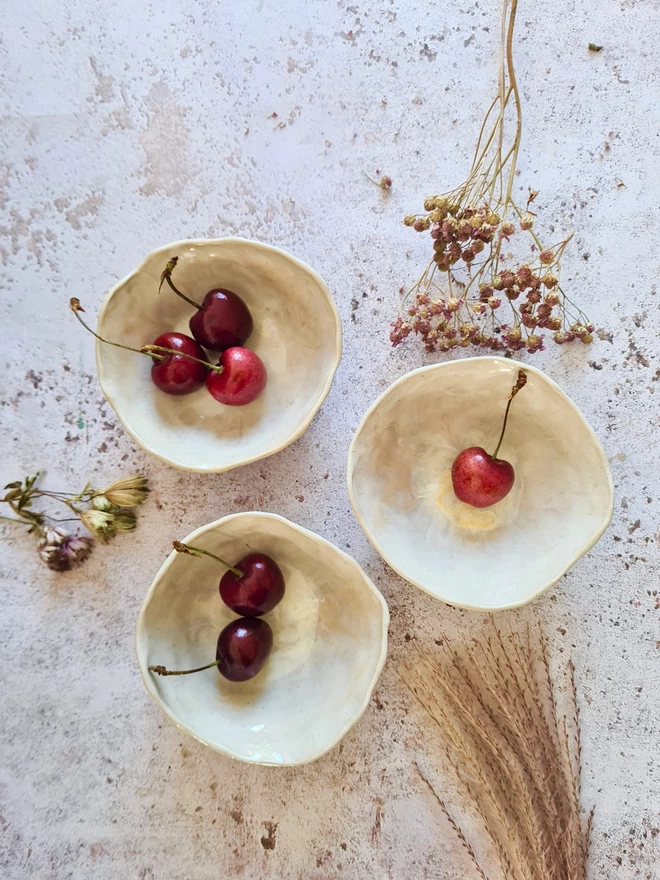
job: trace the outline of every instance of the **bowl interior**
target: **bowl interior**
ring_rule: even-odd
[[[436,365],[410,373],[388,389],[369,411],[355,436],[349,457],[349,491],[356,514],[376,549],[399,574],[442,600],[465,608],[500,608],[524,603],[555,582],[602,534],[612,515],[612,485],[607,461],[599,442],[576,407],[554,383],[534,368],[507,359],[483,357]],[[492,453],[499,437],[506,401],[521,367],[528,373],[528,384],[514,400],[500,457],[511,462],[517,475],[513,490],[501,503],[479,511],[459,501],[453,493],[450,472],[454,458],[465,447],[481,446]]]
[[[158,335],[171,329],[191,335],[187,324],[195,310],[165,286],[158,294],[159,277],[168,258],[178,254],[180,260],[173,276],[177,287],[198,303],[214,287],[229,288],[243,298],[253,315],[254,331],[245,344],[261,357],[268,372],[268,384],[258,399],[245,407],[227,407],[214,400],[203,387],[189,395],[174,398],[158,390],[150,380],[151,359],[98,343],[97,359],[102,389],[128,431],[144,447],[172,465],[186,469],[216,471],[228,469],[278,451],[302,433],[325,398],[338,364],[341,349],[339,317],[327,289],[320,277],[302,263],[275,248],[239,239],[225,239],[216,241],[180,242],[152,252],[138,270],[118,285],[109,296],[99,319],[99,334],[135,348],[153,342]]]
[[[283,571],[287,588],[282,602],[265,617],[273,629],[274,647],[265,667],[253,680],[243,683],[228,682],[213,669],[185,677],[159,677],[146,671],[149,665],[160,664],[172,669],[189,669],[214,660],[218,633],[235,616],[221,601],[217,587],[224,570],[215,560],[172,554],[156,578],[141,613],[137,633],[138,660],[148,691],[174,721],[211,747],[245,761],[272,764],[295,764],[313,760],[333,746],[365,710],[385,659],[388,612],[383,598],[356,563],[324,540],[279,517],[266,514],[236,514],[197,531],[186,540],[236,563],[247,552],[260,551],[272,556]]]

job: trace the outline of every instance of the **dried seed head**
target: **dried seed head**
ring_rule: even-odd
[[[539,255],[539,259],[542,265],[547,265],[551,264],[554,260],[554,254],[552,250],[548,249],[544,249]]]
[[[495,212],[491,211],[486,214],[486,222],[492,226],[496,226],[500,223],[501,217]]]
[[[504,236],[509,237],[513,235],[515,231],[515,227],[514,224],[508,221],[501,226],[501,231]]]
[[[435,206],[435,197],[427,197],[424,201],[423,206],[425,211],[429,212],[433,210]]]
[[[556,287],[558,283],[559,279],[551,272],[547,272],[542,278],[542,282],[545,287],[551,289]]]
[[[412,214],[410,215],[406,215],[404,218],[404,225],[408,226],[409,227],[413,226],[416,221],[416,215]]]
[[[428,217],[419,217],[412,223],[414,230],[420,232],[428,230],[430,226],[430,221]]]
[[[432,222],[436,223],[440,221],[444,218],[445,214],[444,210],[438,209],[434,209],[429,212],[429,217]]]
[[[554,306],[558,305],[560,301],[560,297],[558,293],[553,291],[545,294],[544,300],[547,304],[554,307]]]
[[[534,224],[534,220],[533,216],[529,214],[524,214],[520,221],[520,228],[525,231],[527,230],[531,230]]]

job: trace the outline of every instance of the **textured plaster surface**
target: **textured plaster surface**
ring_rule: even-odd
[[[481,1],[305,2],[262,0],[108,4],[9,0],[0,37],[1,95],[0,242],[3,340],[0,369],[2,482],[45,467],[50,487],[79,486],[91,475],[100,484],[137,469],[148,474],[154,488],[136,533],[97,550],[85,567],[70,575],[53,575],[38,562],[31,537],[2,528],[0,620],[0,875],[8,880],[133,880],[465,878],[471,869],[414,770],[415,759],[455,806],[456,792],[440,771],[436,736],[407,695],[395,671],[415,640],[426,647],[451,634],[476,632],[482,617],[443,606],[394,575],[372,550],[349,508],[344,482],[347,447],[363,411],[390,382],[428,360],[413,342],[391,352],[387,324],[396,314],[399,288],[415,279],[429,245],[399,222],[425,195],[457,185],[466,171],[482,114],[490,100],[497,57],[498,4]],[[660,664],[658,382],[659,163],[657,38],[660,16],[658,0],[558,0],[553,5],[520,0],[516,53],[525,113],[519,184],[541,190],[537,204],[549,229],[577,231],[564,264],[566,285],[604,333],[592,348],[549,349],[533,359],[574,398],[599,435],[611,462],[616,491],[615,522],[595,549],[543,598],[502,618],[514,626],[541,619],[556,659],[575,658],[582,704],[585,801],[597,803],[591,877],[660,878],[659,675]],[[176,730],[150,701],[140,682],[134,654],[134,625],[142,598],[174,538],[230,511],[277,511],[351,552],[384,593],[392,612],[390,657],[371,706],[341,746],[313,765],[283,770],[245,766],[211,752]],[[345,353],[333,390],[309,431],[293,446],[270,459],[227,474],[205,477],[171,470],[135,448],[98,391],[92,341],[74,323],[65,302],[77,295],[93,317],[107,289],[157,246],[174,239],[237,234],[282,246],[317,268],[334,292],[344,323]],[[362,172],[394,178],[389,195],[369,183]]]

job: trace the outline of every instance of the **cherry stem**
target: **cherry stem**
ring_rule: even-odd
[[[215,560],[231,571],[236,577],[243,577],[244,573],[237,568],[232,566],[224,560],[209,551],[188,545],[178,541],[174,541],[173,546],[177,552],[199,557],[201,555],[209,557]]]
[[[492,456],[493,459],[496,459],[505,434],[510,407],[513,399],[517,394],[525,385],[527,381],[527,374],[521,370],[518,373],[518,377],[516,383],[513,387],[508,399],[504,417],[502,429],[497,446]]]
[[[178,262],[178,256],[175,256],[167,263],[165,268],[161,275],[158,291],[160,293],[163,283],[166,282],[172,290],[172,291],[189,304],[199,310],[203,308],[202,306],[191,299],[181,292],[174,284],[171,278],[171,275]]]
[[[224,368],[221,366],[217,366],[178,350],[152,344],[143,346],[138,349],[105,339],[93,330],[81,317],[79,313],[84,310],[80,304],[78,299],[72,298],[70,302],[70,306],[78,320],[93,336],[103,343],[129,351],[141,354],[148,356],[154,360],[161,363],[168,359],[160,353],[166,353],[170,355],[175,355],[199,363],[220,374],[222,373]]]
[[[149,345],[142,346],[139,352],[153,356],[152,352],[167,352],[167,353],[180,356],[203,365],[221,375],[225,368],[219,365],[214,365],[208,362],[177,350],[152,344],[147,344]]]
[[[208,669],[218,666],[221,661],[218,660],[214,662],[194,669],[181,671],[167,670],[165,666],[157,665],[148,666],[148,670],[162,676],[181,675],[193,674]]]

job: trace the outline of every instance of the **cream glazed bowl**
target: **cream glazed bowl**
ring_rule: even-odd
[[[387,563],[405,579],[447,603],[468,609],[491,610],[515,607],[534,599],[558,580],[598,540],[612,519],[613,486],[608,463],[599,441],[576,406],[557,385],[537,368],[499,357],[479,357],[422,367],[403,376],[381,395],[365,414],[349,450],[347,480],[350,499],[357,517],[371,543]],[[514,465],[516,480],[507,498],[489,508],[477,509],[458,501],[452,489],[451,466],[460,450],[479,445],[492,452],[499,436],[506,402],[520,368],[528,374],[527,386],[514,399],[500,456]]]
[[[219,473],[274,454],[302,436],[328,394],[341,357],[341,326],[338,310],[325,283],[313,269],[282,250],[253,241],[235,238],[175,242],[152,251],[138,268],[110,291],[99,314],[98,333],[108,339],[136,348],[153,342],[163,331],[190,333],[188,322],[195,310],[166,287],[158,294],[159,278],[169,258],[180,257],[173,278],[178,288],[198,303],[211,288],[230,288],[246,302],[254,321],[254,329],[245,346],[257,352],[267,368],[268,382],[262,394],[250,405],[239,407],[224,406],[213,399],[204,387],[183,397],[172,397],[157,389],[150,379],[150,358],[97,342],[96,359],[101,389],[128,433],[143,449],[172,466],[189,471]]]
[[[188,676],[161,677],[148,671],[149,665],[163,665],[170,669],[192,669],[214,660],[220,630],[236,616],[220,599],[218,583],[225,570],[213,559],[172,553],[158,572],[144,601],[137,623],[136,643],[139,666],[146,689],[165,714],[182,729],[213,749],[242,761],[268,765],[298,765],[316,760],[338,743],[366,710],[386,658],[389,611],[381,594],[353,559],[319,536],[273,514],[252,512],[228,515],[191,533],[184,542],[205,549],[231,562],[255,550],[272,556],[283,572],[286,588],[283,600],[263,618],[273,627],[273,650],[263,669],[251,681],[236,683],[224,680],[214,668]]]

